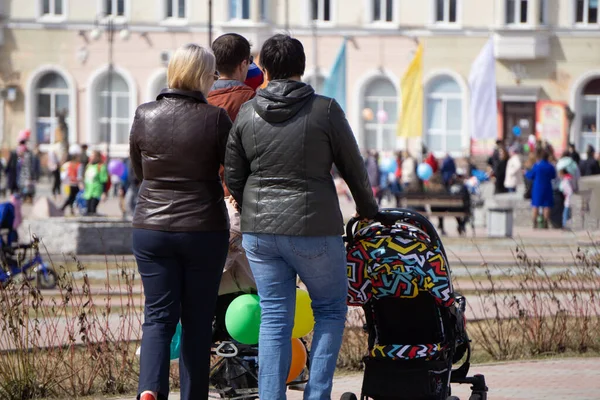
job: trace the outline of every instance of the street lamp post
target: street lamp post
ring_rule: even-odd
[[[110,150],[112,139],[112,104],[113,98],[112,87],[114,68],[114,64],[113,60],[114,56],[114,46],[115,34],[118,29],[119,35],[123,40],[128,40],[130,33],[126,23],[117,26],[113,16],[111,15],[102,14],[95,19],[95,27],[91,34],[92,39],[99,40],[101,36],[101,28],[104,28],[108,42],[108,56],[107,85],[106,89],[107,93],[106,100],[106,109],[108,122],[107,125],[106,139],[107,143],[106,154],[107,162],[110,158]]]

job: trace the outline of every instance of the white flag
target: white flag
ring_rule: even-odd
[[[482,50],[472,65],[469,80],[469,85],[471,94],[470,101],[470,121],[471,137],[474,139],[497,139],[497,99],[496,76],[496,62],[494,54],[494,41],[492,36]]]

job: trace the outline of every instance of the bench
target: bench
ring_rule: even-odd
[[[471,208],[468,204],[465,204],[465,200],[462,195],[456,195],[447,193],[433,192],[404,192],[398,195],[398,205],[402,208],[412,209],[423,214],[430,220],[435,217],[443,218],[447,217],[470,218],[470,225],[475,235],[474,220]]]

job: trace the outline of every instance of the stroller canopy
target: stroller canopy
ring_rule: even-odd
[[[348,249],[347,262],[349,285],[347,304],[354,306],[362,306],[372,298],[379,299],[388,296],[403,298],[415,298],[421,290],[427,292],[433,296],[437,304],[443,307],[450,307],[454,302],[454,295],[447,267],[446,255],[440,242],[432,243],[432,239],[418,226],[407,223],[399,223],[390,228],[377,223],[370,223],[365,226],[360,227]]]

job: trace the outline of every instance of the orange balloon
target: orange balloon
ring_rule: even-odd
[[[307,363],[307,352],[305,346],[300,339],[294,338],[292,340],[292,354],[290,367],[288,376],[287,381],[288,384],[292,382],[297,378],[298,378],[304,369]]]

